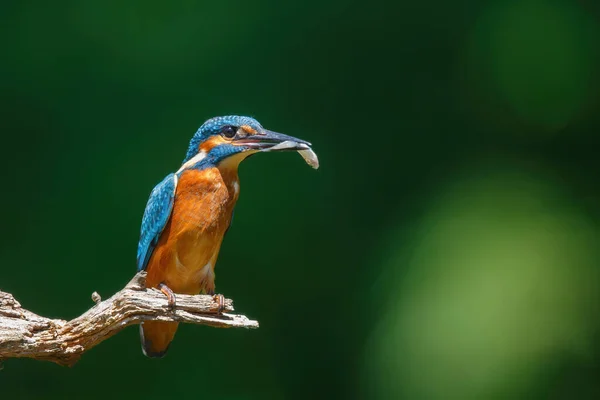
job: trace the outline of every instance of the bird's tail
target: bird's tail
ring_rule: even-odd
[[[169,322],[147,321],[140,324],[140,335],[143,353],[148,357],[153,358],[162,358],[166,353],[170,344],[174,337],[178,326],[178,322]]]

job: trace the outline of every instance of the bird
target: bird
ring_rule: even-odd
[[[261,152],[278,151],[298,151],[303,155],[311,151],[309,142],[290,136],[264,129],[255,118],[243,116],[232,115],[211,118],[205,121],[191,138],[185,158],[177,171],[169,174],[151,191],[142,219],[137,255],[137,271],[146,271],[146,287],[159,289],[167,298],[169,307],[176,307],[176,294],[207,294],[215,296],[222,310],[224,299],[222,295],[215,295],[215,266],[223,239],[230,226],[240,189],[238,173],[239,164],[248,157]],[[140,323],[140,335],[143,354],[150,358],[161,358],[165,356],[178,328],[178,322],[147,321]]]

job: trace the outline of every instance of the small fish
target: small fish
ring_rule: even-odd
[[[319,169],[319,163],[318,158],[316,154],[308,145],[288,140],[280,143],[263,151],[272,151],[276,150],[279,151],[288,149],[293,150],[297,150],[302,157],[308,165],[315,169]]]
[[[309,166],[310,166],[314,169],[318,169],[319,167],[319,161],[317,156],[315,152],[310,148],[306,150],[298,150],[298,152]]]

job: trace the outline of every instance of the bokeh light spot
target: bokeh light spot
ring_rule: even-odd
[[[413,240],[406,241],[406,228],[401,229],[389,250],[383,281],[387,282],[387,294],[377,293],[375,297],[387,296],[391,299],[380,322],[372,333],[366,353],[368,384],[372,398],[448,399],[484,398],[519,398],[546,388],[549,383],[544,378],[547,366],[588,353],[599,328],[595,314],[600,286],[598,263],[598,228],[552,180],[517,170],[502,170],[482,170],[480,175],[459,180],[435,196],[436,201],[416,227],[411,227]]]

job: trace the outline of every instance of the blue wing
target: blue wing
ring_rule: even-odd
[[[177,176],[172,173],[159,183],[151,192],[144,214],[141,227],[141,231],[137,254],[137,270],[140,271],[145,269],[162,232],[168,221],[172,212],[177,182]]]

